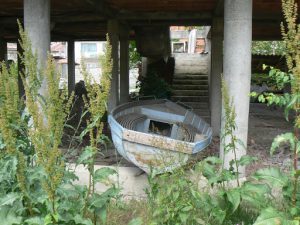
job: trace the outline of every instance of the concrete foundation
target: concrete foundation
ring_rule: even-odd
[[[220,136],[221,126],[221,111],[222,107],[221,84],[221,76],[223,72],[223,42],[224,22],[223,18],[214,18],[212,28],[212,33],[211,41],[212,39],[211,56],[211,65],[210,88],[210,102],[211,122],[211,126],[213,130],[213,136]]]
[[[112,54],[113,66],[112,70],[111,87],[110,94],[108,102],[108,110],[109,112],[116,107],[119,103],[119,84],[120,86],[119,79],[119,42],[118,29],[119,29],[117,20],[109,20],[108,23],[108,30],[110,41],[112,48]]]
[[[224,70],[224,78],[228,87],[230,99],[232,98],[236,113],[236,124],[237,128],[234,135],[247,146],[248,127],[249,109],[249,97],[251,73],[251,53],[252,31],[252,0],[246,0],[242,1],[238,0],[225,0],[224,7],[225,11],[224,18],[224,62],[223,66]],[[224,153],[223,145],[221,143],[221,156],[224,160],[225,167],[229,167],[229,163],[234,157],[233,152]],[[246,148],[238,144],[236,151],[238,160],[242,156],[246,154]],[[240,168],[241,177],[245,174],[245,168]],[[222,113],[224,116],[224,106],[222,109]],[[222,120],[222,127],[224,127],[224,120]],[[226,137],[225,144],[229,141]]]
[[[31,41],[32,45],[32,50],[37,53],[38,59],[38,65],[40,69],[44,68],[46,64],[48,55],[47,55],[50,50],[50,0],[24,0],[24,27]],[[46,88],[46,83],[44,79],[40,92],[44,96]]]
[[[70,93],[75,90],[75,54],[74,45],[74,41],[72,40],[73,41],[68,41],[68,89],[69,93]]]

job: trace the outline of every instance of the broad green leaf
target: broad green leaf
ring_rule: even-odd
[[[94,151],[94,150],[91,146],[87,146],[83,151],[79,157],[77,161],[77,164],[83,164],[85,165],[90,163],[91,161],[91,160],[96,153],[96,151]]]
[[[22,218],[22,217],[16,214],[16,209],[12,207],[8,206],[2,206],[4,207],[0,207],[0,225],[10,225],[21,224]]]
[[[20,199],[20,195],[21,194],[12,192],[8,194],[1,198],[0,199],[0,207],[7,205],[12,205],[16,200]]]
[[[105,207],[102,207],[99,211],[98,209],[97,215],[98,213],[103,224],[105,224],[107,219],[107,208]]]
[[[270,153],[273,154],[278,147],[283,143],[287,143],[287,141],[290,145],[292,150],[293,149],[295,148],[295,137],[293,133],[289,132],[290,133],[285,133],[277,136],[273,141],[271,146]]]
[[[238,161],[237,159],[237,164],[241,166],[246,166],[251,164],[252,163],[257,160],[257,157],[253,157],[248,155],[246,155],[242,156]]]
[[[50,214],[50,213],[46,215],[44,219],[44,225],[55,224],[57,224],[58,220],[58,215],[56,214]]]
[[[241,197],[239,189],[231,189],[226,192],[226,195],[228,200],[232,205],[232,213],[239,207],[241,199]]]
[[[256,196],[261,195],[261,196],[267,194],[271,194],[271,190],[269,186],[266,184],[258,184],[247,182],[245,182],[241,188],[242,192],[247,193],[252,193],[256,195]]]
[[[254,225],[284,225],[282,224],[289,225],[299,225],[299,221],[293,221],[289,220],[285,217],[283,213],[278,212],[277,210],[271,207],[270,207],[263,210],[262,211],[260,215],[255,222]]]
[[[299,102],[299,94],[295,94],[294,96],[293,94],[291,101],[287,104],[286,108],[293,108],[294,104],[297,102]]]
[[[28,225],[39,225],[44,224],[44,219],[41,217],[31,217],[33,218],[26,219],[24,222]]]
[[[140,218],[135,218],[131,220],[128,224],[129,225],[142,225],[143,223],[142,219]]]
[[[288,177],[284,174],[281,172],[279,168],[275,168],[271,167],[272,168],[264,168],[257,171],[255,173],[252,177],[257,180],[261,181],[265,181],[272,185],[274,187],[284,187],[288,182]]]
[[[74,220],[75,224],[86,225],[93,225],[92,221],[89,219],[83,218],[81,215],[77,214],[74,218]]]
[[[80,139],[82,140],[85,135],[92,130],[93,130],[93,129],[99,121],[101,119],[101,115],[97,115],[99,116],[95,116],[93,119],[92,123],[91,123],[82,131],[80,135]]]
[[[207,157],[207,159],[206,157],[204,161],[211,164],[221,164],[222,162],[222,160],[218,157]]]
[[[104,167],[104,168],[97,169],[94,174],[94,178],[93,176],[95,182],[104,182],[108,180],[109,176],[116,174],[117,174],[116,170],[113,169],[108,167]]]
[[[241,189],[240,194],[241,192],[241,197],[242,201],[252,205],[257,208],[266,207],[266,206],[268,203],[268,197],[270,196],[271,192],[271,188],[266,184],[259,184],[247,182],[246,182],[242,185]]]

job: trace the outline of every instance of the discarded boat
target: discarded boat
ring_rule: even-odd
[[[112,111],[108,118],[111,129],[113,142],[118,152],[127,160],[131,162],[149,174],[152,169],[156,173],[162,173],[170,171],[185,164],[190,156],[203,150],[210,144],[212,137],[212,129],[204,120],[190,110],[168,100],[144,100],[124,104],[117,107]]]

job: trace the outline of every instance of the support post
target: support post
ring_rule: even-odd
[[[223,18],[218,17],[213,19],[212,29],[211,36],[212,43],[211,50],[211,66],[210,89],[210,103],[211,121],[211,125],[213,132],[213,136],[220,136],[221,128],[221,113],[222,109],[221,82],[221,75],[223,72],[223,29],[224,23]]]
[[[234,134],[247,147],[248,129],[249,105],[249,98],[251,74],[251,53],[252,31],[252,0],[225,0],[224,26],[224,62],[223,66],[224,70],[224,80],[228,87],[229,96],[233,101],[236,113],[236,124],[237,128]],[[225,167],[229,168],[229,163],[234,157],[234,153],[231,151],[224,153],[224,146],[221,142],[221,150],[220,154],[224,161]],[[247,153],[245,147],[238,144],[236,150],[236,156],[238,159]],[[245,167],[239,168],[240,176],[245,176]],[[225,144],[229,142],[229,137],[225,137]],[[224,105],[221,112],[224,116]],[[222,120],[222,129],[224,126],[224,120]]]
[[[50,0],[24,0],[24,28],[27,33],[30,40],[31,40],[33,52],[37,53],[38,61],[38,65],[39,69],[45,68],[46,64],[48,55],[47,55],[50,50]],[[41,87],[40,92],[41,96],[46,94],[46,81],[44,80]]]
[[[129,29],[125,27],[123,27],[120,34],[120,105],[129,101]]]
[[[118,21],[116,20],[109,20],[108,23],[108,30],[110,41],[112,48],[112,54],[113,66],[112,70],[111,87],[108,105],[108,110],[109,112],[119,104],[119,46],[118,25]]]
[[[24,69],[24,65],[22,64],[21,59],[19,54],[23,55],[23,49],[20,44],[19,40],[18,39],[17,45],[18,59],[17,57],[18,71],[18,81],[19,93],[19,97],[22,98],[24,97],[25,93],[24,87],[21,77],[21,73],[22,73]]]
[[[142,77],[146,77],[147,75],[148,70],[147,72],[148,66],[148,58],[146,57],[142,57],[142,63],[141,68],[142,72],[141,75]]]
[[[4,39],[0,38],[0,62],[5,61],[7,58],[7,43]]]
[[[68,89],[70,95],[71,93],[71,92],[75,90],[75,57],[74,42],[73,40],[69,40],[67,44],[68,58]]]

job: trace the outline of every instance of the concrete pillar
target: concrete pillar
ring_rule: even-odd
[[[47,60],[47,55],[50,50],[50,0],[24,0],[24,28],[28,35],[31,41],[33,51],[37,53],[38,59],[38,68],[44,68],[46,64]],[[45,93],[46,82],[44,80],[41,87],[40,94],[44,95]]]
[[[224,78],[228,88],[230,98],[232,98],[236,113],[236,123],[237,129],[234,135],[247,146],[248,127],[249,107],[249,97],[251,73],[251,53],[252,31],[252,0],[225,0],[224,9],[225,9],[224,18],[224,62],[223,66],[224,70]],[[223,157],[225,167],[229,168],[229,163],[234,157],[233,152],[224,153],[224,149],[221,143],[221,157]],[[246,154],[246,149],[242,146],[238,144],[237,149],[237,159]],[[241,177],[245,175],[245,168],[240,168]],[[228,143],[229,137],[225,138],[225,143]],[[222,120],[222,127],[224,127],[224,120]],[[221,113],[224,115],[224,106]]]
[[[148,58],[146,57],[142,57],[142,66],[141,64],[142,75],[141,73],[142,77],[146,77],[147,73],[148,63]]]
[[[223,18],[214,18],[213,21],[211,35],[212,46],[211,47],[211,65],[210,88],[210,103],[211,121],[211,125],[213,132],[213,136],[220,136],[221,126],[221,111],[222,107],[221,86],[221,75],[223,72],[223,34],[223,30],[224,23]]]
[[[120,105],[129,101],[129,29],[123,28],[121,33],[120,36]]]
[[[18,59],[17,57],[18,62],[17,60],[18,68],[18,81],[19,93],[19,97],[22,98],[24,97],[25,93],[24,87],[21,77],[21,73],[22,73],[24,69],[24,65],[22,64],[21,59],[19,54],[23,55],[23,49],[20,44],[18,39],[17,45]]]
[[[108,23],[108,30],[110,41],[112,48],[112,54],[113,66],[112,70],[111,87],[110,94],[108,102],[108,110],[109,112],[119,104],[119,40],[118,31],[119,27],[118,22],[117,20],[109,20]]]
[[[73,40],[69,40],[67,44],[68,58],[68,89],[69,93],[70,93],[75,90],[75,55],[74,42]]]
[[[5,61],[7,58],[7,43],[4,39],[0,38],[0,62]]]

